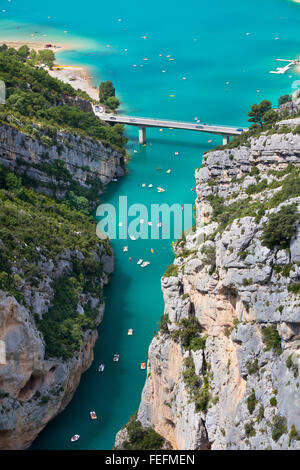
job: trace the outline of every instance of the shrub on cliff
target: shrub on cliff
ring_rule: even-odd
[[[164,277],[169,277],[174,276],[175,278],[178,274],[178,266],[173,264],[172,264],[168,266],[163,276]]]
[[[196,375],[194,362],[192,356],[188,356],[188,357],[184,359],[184,363],[185,368],[182,374],[185,385],[194,403],[197,412],[201,411],[205,412],[207,409],[210,398],[211,398],[210,389],[208,378],[205,374],[203,377],[203,383],[201,383],[200,377]]]
[[[296,226],[300,218],[300,215],[296,204],[293,204],[282,207],[277,213],[270,214],[269,217],[268,223],[266,223],[263,230],[262,239],[262,244],[267,247],[271,249],[276,246],[280,249],[287,248],[289,245],[290,239],[295,235],[296,231]]]
[[[282,96],[278,99],[278,105],[280,106],[289,102],[293,100],[292,99],[291,95],[287,94]]]
[[[205,349],[205,345],[207,336],[200,337],[200,325],[196,317],[192,316],[188,318],[184,318],[177,324],[178,328],[171,333],[171,338],[176,342],[180,342],[186,350],[193,350],[195,351],[199,349]]]
[[[287,433],[287,421],[285,417],[279,415],[275,415],[273,418],[272,423],[272,439],[276,442],[278,441],[283,434]]]
[[[158,450],[162,449],[164,443],[164,439],[151,428],[143,428],[140,422],[137,418],[137,413],[135,413],[130,419],[126,427],[128,435],[128,440],[123,443],[122,446],[124,450]]]
[[[281,354],[282,351],[281,346],[281,339],[277,329],[276,323],[262,329],[262,333],[264,337],[264,341],[266,345],[265,350],[266,351],[272,350],[273,349],[276,353]]]

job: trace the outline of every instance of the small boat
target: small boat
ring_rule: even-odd
[[[133,329],[128,329],[128,335],[131,336],[133,335]]]
[[[80,436],[81,435],[75,434],[73,437],[72,435],[71,442],[75,442],[79,440]]]
[[[154,254],[154,250],[155,249],[151,248],[151,253]]]
[[[162,227],[162,223],[160,222],[158,222],[157,224],[157,228],[158,226],[159,228]]]
[[[90,416],[92,420],[96,420],[97,419],[97,415],[96,415],[95,411],[91,411],[90,414]]]
[[[148,187],[151,188],[153,187],[153,184],[149,184]]]
[[[140,224],[144,224],[144,219],[140,219]]]
[[[118,362],[119,360],[119,354],[114,354],[113,360],[114,362]]]
[[[130,239],[134,241],[137,239],[132,235],[130,235]]]
[[[152,226],[152,222],[148,222],[148,225],[151,226]]]
[[[165,192],[165,189],[161,187],[159,187],[157,188],[158,192]]]
[[[142,263],[141,266],[143,268],[149,265],[151,263],[148,261],[146,261]]]
[[[179,155],[179,152],[174,152],[174,155]]]
[[[98,372],[103,372],[104,371],[105,365],[104,364],[100,364],[98,370],[100,371]]]
[[[170,172],[171,174],[171,169],[169,169],[165,172],[169,174]]]
[[[191,188],[191,191],[193,191],[197,188]]]
[[[162,169],[161,167],[157,167],[158,172],[159,170],[163,170]]]
[[[128,246],[124,246],[123,251],[126,252],[128,251]]]
[[[146,187],[146,184],[144,183],[143,182],[142,187]]]
[[[145,370],[146,368],[146,363],[141,363],[141,370]]]
[[[144,259],[139,259],[137,263],[138,265],[142,264],[143,260]]]

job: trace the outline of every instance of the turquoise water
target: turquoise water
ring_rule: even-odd
[[[267,97],[275,103],[279,96],[292,91],[299,76],[294,70],[283,76],[269,75],[269,71],[277,66],[275,58],[295,58],[300,52],[299,36],[300,6],[286,0],[252,0],[248,2],[237,0],[187,1],[183,4],[168,0],[163,2],[155,0],[142,4],[136,0],[107,2],[92,0],[81,2],[52,0],[51,5],[35,0],[14,0],[10,3],[0,0],[0,11],[5,8],[7,13],[0,13],[0,37],[7,38],[45,39],[45,33],[49,42],[68,42],[75,45],[73,49],[58,55],[60,63],[88,65],[96,86],[101,79],[112,79],[121,98],[123,111],[136,115],[187,120],[193,120],[196,116],[204,122],[239,126],[247,125],[247,113],[251,104]],[[170,240],[144,241],[113,241],[116,261],[115,272],[106,291],[107,305],[104,320],[99,329],[99,339],[96,344],[94,364],[83,376],[79,387],[67,409],[50,423],[33,444],[32,449],[111,449],[115,435],[138,406],[146,372],[139,369],[140,362],[146,361],[147,350],[158,321],[163,312],[163,301],[160,289],[160,277],[173,259]],[[119,195],[128,195],[128,203],[194,203],[194,168],[200,166],[203,152],[220,143],[220,137],[183,131],[147,130],[148,145],[144,148],[138,145],[136,129],[128,129],[128,150],[132,157],[128,174],[117,183],[111,183],[102,200],[117,205]],[[142,183],[165,187],[167,192],[158,194],[155,189],[141,188]],[[152,264],[143,270],[136,265],[137,258],[148,259]],[[82,435],[78,443],[70,444],[70,438],[75,433]],[[88,412],[93,409],[100,418],[92,423]],[[106,363],[104,374],[97,373],[98,363]],[[120,353],[120,362],[116,364],[111,361],[114,353]],[[127,336],[127,328],[135,329],[132,337]],[[122,251],[125,244],[129,246],[128,254]],[[155,170],[159,165],[164,171]],[[173,172],[165,174],[169,167]],[[168,54],[175,60],[169,61]]]

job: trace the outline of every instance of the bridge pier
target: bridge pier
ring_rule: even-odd
[[[227,145],[230,141],[230,136],[228,135],[223,135],[223,145]]]
[[[144,127],[139,127],[139,144],[143,145],[146,144],[146,128]]]

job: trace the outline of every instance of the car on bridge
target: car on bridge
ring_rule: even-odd
[[[195,127],[198,129],[203,129],[203,126],[201,125],[196,125]]]
[[[130,122],[137,122],[137,120],[135,119],[130,119]]]
[[[109,119],[112,120],[116,120],[116,117],[112,116],[111,115]]]
[[[243,132],[245,130],[242,128],[237,128],[236,130],[239,132]]]

